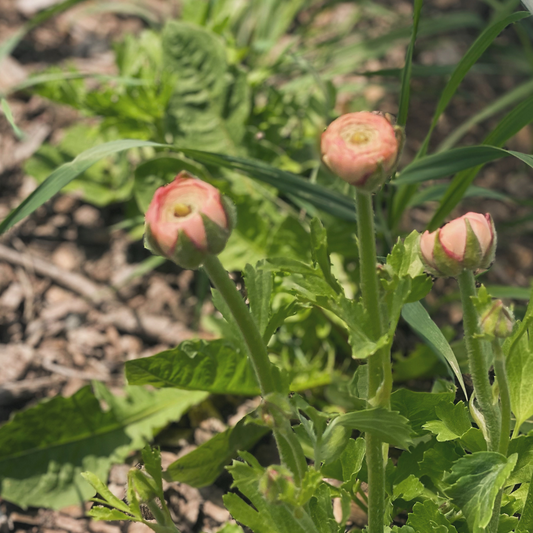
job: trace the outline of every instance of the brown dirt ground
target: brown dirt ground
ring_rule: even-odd
[[[95,378],[104,382],[113,390],[124,386],[123,363],[127,360],[154,354],[191,337],[210,335],[199,327],[199,316],[212,312],[211,303],[198,300],[195,274],[166,267],[132,280],[127,277],[146,255],[140,243],[132,241],[124,230],[109,229],[120,220],[121,206],[97,209],[71,194],[57,196],[0,239],[0,361],[3,371],[0,377],[0,422],[8,420],[12,413],[41,399],[61,394],[67,397]],[[1,65],[0,90],[49,65],[68,60],[89,72],[113,73],[111,42],[127,32],[137,32],[143,27],[137,18],[107,14],[91,15],[77,9],[68,12],[32,31],[9,59]],[[18,94],[9,99],[17,123],[28,135],[18,142],[4,118],[0,116],[0,219],[4,216],[36,187],[32,179],[24,175],[22,165],[46,140],[58,138],[63,128],[80,119],[74,111],[54,105],[39,97]],[[159,437],[167,464],[233,423],[258,401],[253,399],[241,405],[228,399],[216,399],[200,407]],[[84,517],[84,509],[75,506],[56,512],[43,509],[22,510],[0,499],[0,531],[138,533],[149,530],[143,525],[91,522]],[[178,525],[183,533],[215,531],[230,518],[220,498],[229,485],[229,477],[223,474],[215,486],[199,490],[175,483],[168,486],[167,495]],[[532,222],[505,230],[497,261],[488,278],[493,283],[527,286],[533,271]],[[514,80],[503,77],[497,83],[479,76],[467,79],[462,89],[478,96],[474,103],[459,99],[451,106],[435,132],[435,141],[514,84]],[[477,183],[528,199],[533,197],[532,173],[510,159],[487,166]],[[413,83],[413,107],[407,131],[410,137],[403,160],[408,162],[422,140],[435,105],[435,94],[425,96],[424,78]],[[17,30],[41,2],[26,0],[0,0],[0,42]],[[499,225],[529,214],[529,208],[483,200],[482,208],[492,212]],[[108,484],[118,494],[123,493],[128,467],[137,460],[133,455],[128,465],[116,465],[111,472]],[[411,210],[404,222],[404,227],[422,229],[431,216],[431,207]],[[507,147],[530,153],[533,142],[532,129],[527,127],[509,143]],[[152,10],[164,17],[175,14],[174,2],[146,0]],[[451,55],[463,54],[472,36],[462,37],[446,44]],[[373,62],[368,68],[401,67],[404,49],[379,64]],[[480,141],[486,131],[478,126],[463,140],[466,144]],[[459,3],[455,0],[438,0],[430,9],[453,9]],[[448,318],[456,325],[461,319],[457,305],[447,307]],[[479,200],[463,203],[461,213],[468,208],[480,210]],[[394,110],[396,104],[386,95],[382,106]],[[455,289],[448,283],[438,281],[441,293]],[[424,61],[434,62],[436,52],[427,51]],[[367,95],[370,102],[378,92],[372,84]],[[410,2],[398,2],[398,9],[410,9]],[[471,2],[473,9],[483,10],[482,2]],[[263,454],[268,454],[268,443],[263,444]]]

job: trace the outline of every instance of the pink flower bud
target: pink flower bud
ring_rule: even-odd
[[[457,276],[464,269],[473,270],[489,268],[494,259],[496,244],[496,235],[493,222],[489,213],[484,215],[477,213],[470,212],[454,220],[432,233],[426,231],[420,238],[420,251],[422,260],[430,273],[437,276]]]
[[[403,129],[392,125],[388,116],[380,113],[364,112],[358,112],[343,115],[331,123],[322,135],[321,142],[322,161],[334,173],[349,183],[366,191],[372,192],[381,186],[394,172],[403,144]]]
[[[173,182],[156,190],[145,217],[145,246],[155,254],[164,256],[185,268],[196,269],[208,254],[218,254],[224,249],[234,223],[234,208],[230,201],[223,197],[217,189],[209,184],[198,179],[184,171],[179,173]]]

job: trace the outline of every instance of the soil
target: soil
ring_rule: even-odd
[[[212,303],[199,297],[199,275],[166,265],[144,276],[131,277],[139,263],[150,255],[124,231],[115,227],[122,220],[123,206],[117,205],[99,209],[82,201],[78,194],[58,195],[0,238],[0,408],[0,422],[7,421],[14,412],[57,394],[69,396],[92,380],[101,380],[113,391],[124,387],[123,361],[151,355],[194,337],[211,337],[202,327],[200,318],[213,312]],[[106,13],[89,13],[82,4],[34,29],[0,66],[0,93],[47,66],[73,63],[85,72],[114,73],[111,43],[126,33],[140,32],[144,24],[136,17]],[[45,141],[59,139],[64,128],[81,119],[76,112],[41,98],[18,93],[8,99],[17,124],[27,135],[18,141],[4,117],[0,115],[0,220],[37,186],[23,171],[22,165]],[[459,215],[469,209],[490,211],[502,229],[498,259],[487,278],[490,283],[527,287],[533,271],[532,220],[516,226],[510,223],[530,214],[529,206],[484,200],[463,202]],[[23,510],[0,499],[0,532],[65,532],[140,533],[151,530],[141,524],[91,522],[84,517],[86,508],[75,506],[56,511],[37,509]],[[258,398],[239,403],[217,397],[182,420],[175,428],[181,437],[175,438],[170,430],[158,436],[166,465],[230,425],[258,403]],[[176,483],[168,485],[166,494],[180,532],[212,532],[231,519],[220,498],[230,485],[229,475],[223,474],[214,486],[200,490]],[[435,142],[495,98],[514,86],[516,80],[504,76],[497,82],[479,76],[466,78],[461,94],[475,94],[477,99],[459,98],[450,107],[435,131]],[[510,158],[486,167],[477,183],[530,201],[533,196],[532,172]],[[404,162],[410,161],[426,133],[439,89],[427,86],[426,77],[413,82],[413,97]],[[0,43],[10,36],[40,9],[57,2],[53,0],[0,0]],[[437,50],[426,50],[420,60],[429,64],[462,56],[473,36],[462,33],[456,41],[450,40]],[[108,482],[112,491],[123,495],[128,470],[138,459],[133,454],[126,464],[113,466]],[[403,222],[405,228],[422,229],[432,216],[431,206],[411,210]],[[162,0],[147,0],[143,2],[160,20],[176,15],[176,4]],[[532,128],[527,127],[508,144],[508,148],[530,153],[533,142]],[[389,55],[382,63],[373,61],[367,69],[402,67],[404,48]],[[374,96],[381,98],[383,108],[394,111],[396,104],[371,82],[366,95],[371,102]],[[460,309],[453,303],[445,308],[446,319],[455,325],[461,321]],[[438,0],[429,9],[445,11],[458,8],[459,0]],[[478,126],[463,139],[465,144],[480,142],[487,130]],[[451,283],[438,281],[436,295],[456,290]],[[265,458],[271,452],[268,440],[260,444],[257,452]],[[484,15],[485,3],[471,1],[469,8]],[[395,10],[411,10],[411,2],[394,2]],[[365,518],[354,514],[352,522],[362,524]]]

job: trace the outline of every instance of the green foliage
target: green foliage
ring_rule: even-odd
[[[454,465],[450,473],[444,480],[452,486],[445,491],[464,513],[471,533],[482,533],[490,522],[494,508],[494,502],[499,490],[504,484],[516,464],[517,456],[513,455],[507,458],[496,452],[478,452],[459,459]]]
[[[257,382],[246,353],[239,351],[223,340],[207,341],[198,340],[182,342],[177,348],[164,351],[153,356],[127,361],[125,365],[126,376],[130,385],[153,385],[159,387],[175,387],[186,390],[197,390],[220,394],[237,394],[254,396],[259,393]]]
[[[80,478],[80,472],[90,470],[100,479],[105,478],[112,463],[123,461],[132,450],[137,450],[169,421],[179,419],[189,408],[205,399],[205,393],[193,393],[170,389],[151,392],[140,387],[128,387],[125,397],[113,396],[102,384],[94,382],[94,392],[88,387],[84,387],[70,398],[56,397],[19,413],[0,429],[1,455],[1,497],[22,507],[39,506],[58,508],[81,502],[91,496],[91,488]],[[106,410],[101,407],[100,402],[105,402]]]
[[[270,431],[269,429],[250,421],[243,419],[236,426],[216,435],[193,451],[177,460],[168,467],[164,474],[165,479],[169,481],[177,481],[197,487],[202,487],[212,484],[221,473],[226,465],[236,456],[238,451],[250,449],[256,442]]]
[[[413,512],[409,514],[407,524],[412,527],[415,533],[424,533],[428,532],[441,533],[457,533],[456,529],[439,510],[438,505],[430,500],[427,500],[423,503],[416,503],[413,507]]]

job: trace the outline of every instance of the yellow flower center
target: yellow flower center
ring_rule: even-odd
[[[188,205],[180,203],[174,205],[174,216],[177,217],[184,217],[190,214],[192,211],[191,207]]]
[[[363,144],[367,143],[370,139],[368,132],[364,131],[355,131],[350,138],[350,143],[355,144]]]

